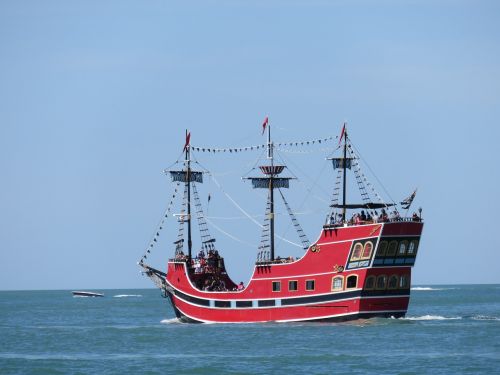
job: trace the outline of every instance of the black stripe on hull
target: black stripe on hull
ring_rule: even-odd
[[[381,298],[391,296],[409,297],[409,290],[397,290],[371,291],[358,290],[345,292],[320,295],[316,295],[281,299],[281,306],[286,307],[300,305],[314,304],[361,297],[379,297]],[[225,309],[231,308],[231,300],[213,300],[214,302],[213,306],[210,306],[210,300],[196,297],[188,295],[173,288],[168,294],[173,294],[185,302],[188,302],[198,306]],[[271,299],[267,300],[258,300],[258,307],[269,307],[278,306],[275,299]],[[235,300],[235,309],[246,308],[252,308],[251,301],[241,301]],[[172,304],[173,302],[172,296],[170,297]]]

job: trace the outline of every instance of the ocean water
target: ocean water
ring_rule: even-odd
[[[167,299],[162,299],[158,290],[103,290],[105,298],[74,298],[69,291],[0,291],[0,374],[478,374],[500,374],[500,285],[449,285],[412,287],[410,308],[407,317],[402,319],[370,319],[342,323],[224,324],[194,325],[177,323]]]

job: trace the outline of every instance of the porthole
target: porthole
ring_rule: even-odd
[[[408,289],[410,286],[410,282],[409,275],[401,275],[401,276],[399,280],[399,288],[402,289]]]
[[[406,241],[401,241],[399,245],[398,254],[398,256],[404,256],[406,253],[407,248],[408,244],[408,242]]]
[[[338,291],[343,289],[343,277],[341,276],[337,276],[332,279],[332,291]]]
[[[409,243],[408,248],[407,255],[415,255],[417,251],[418,244],[418,240],[414,240]]]
[[[298,289],[298,282],[296,280],[292,280],[288,282],[288,290],[291,291],[297,291]]]
[[[385,256],[387,251],[388,243],[387,241],[381,241],[378,247],[377,255],[380,256]]]
[[[357,279],[358,279],[357,275],[351,275],[347,277],[346,284],[346,289],[352,289],[357,287]]]
[[[386,288],[387,280],[387,276],[385,275],[379,275],[377,278],[376,289],[380,290],[384,290]]]
[[[362,254],[363,249],[363,245],[360,243],[356,243],[354,246],[353,252],[352,253],[351,260],[356,260],[360,259],[360,258]]]
[[[396,255],[397,247],[397,241],[391,241],[389,244],[386,255],[389,256],[394,256]]]
[[[388,289],[396,289],[398,286],[398,276],[396,275],[391,275],[388,282]]]
[[[307,291],[311,291],[315,290],[315,280],[306,280],[306,289]]]
[[[370,290],[374,289],[375,285],[375,276],[368,276],[365,281],[365,285],[364,289],[369,290]]]
[[[362,259],[368,259],[371,257],[371,253],[373,249],[373,243],[370,241],[369,241],[365,243],[364,248],[362,255]]]
[[[280,292],[281,290],[281,282],[279,281],[273,281],[272,284],[272,291],[275,292]]]

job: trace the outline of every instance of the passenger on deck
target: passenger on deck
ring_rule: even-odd
[[[374,211],[374,214],[372,218],[374,223],[377,223],[379,219],[379,217],[377,211]]]
[[[360,216],[361,221],[363,221],[363,222],[367,220],[367,217],[364,211],[365,210],[362,210]]]
[[[394,221],[398,221],[400,218],[399,212],[397,212],[396,210],[392,212],[391,216],[391,220]]]
[[[382,209],[381,216],[381,220],[382,222],[386,222],[388,220],[388,216],[385,210],[386,209]]]
[[[202,270],[201,263],[199,259],[197,259],[194,266],[195,270],[195,273],[198,274],[202,272]]]
[[[243,283],[242,281],[238,284],[237,289],[239,291],[240,291],[244,289],[245,288]]]
[[[416,212],[414,212],[412,216],[413,221],[420,221],[420,218]]]
[[[360,215],[359,214],[355,214],[354,219],[354,221],[355,225],[359,225],[362,224]]]
[[[203,249],[201,249],[198,254],[198,258],[202,259],[203,258],[205,257],[205,254]]]

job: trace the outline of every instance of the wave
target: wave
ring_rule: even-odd
[[[173,318],[169,319],[165,319],[160,321],[161,324],[183,324],[176,318]]]
[[[423,287],[412,287],[411,290],[414,291],[434,291],[451,290],[456,288],[441,288]]]
[[[142,295],[138,294],[122,294],[118,295],[115,295],[112,297],[117,298],[134,297],[142,297]]]
[[[488,321],[500,321],[500,317],[489,316],[481,315],[476,315],[469,318],[473,320]]]
[[[463,318],[461,317],[447,317],[436,315],[424,315],[422,316],[414,317],[410,317],[398,318],[401,320],[420,321],[425,321],[444,320],[460,320]]]

